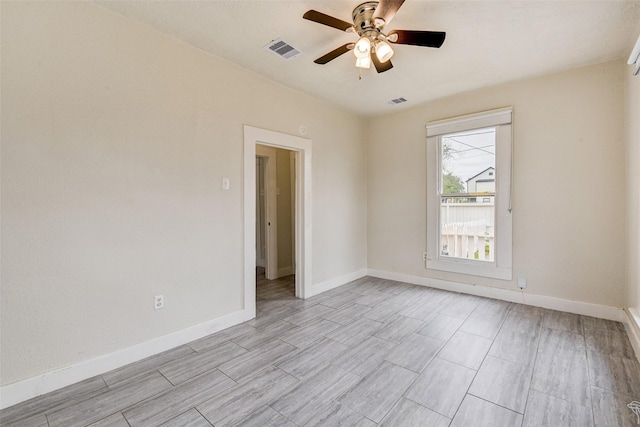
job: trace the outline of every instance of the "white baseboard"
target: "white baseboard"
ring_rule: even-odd
[[[305,297],[307,298],[335,288],[343,285],[363,277],[367,275],[368,271],[367,269],[362,269],[357,271],[316,284],[311,286],[311,289]]]
[[[279,268],[277,272],[277,277],[279,278],[287,276],[292,275],[294,274],[294,270],[292,266],[288,266],[288,267]]]
[[[567,312],[610,320],[625,322],[625,316],[623,309],[614,307],[541,295],[524,292],[493,287],[467,284],[417,276],[372,269],[368,269],[368,275],[375,277],[403,282],[457,292],[486,297]]]
[[[92,359],[21,381],[4,386],[0,388],[0,410],[30,399],[104,373],[187,343],[227,328],[245,321],[245,311],[241,310],[188,328]]]

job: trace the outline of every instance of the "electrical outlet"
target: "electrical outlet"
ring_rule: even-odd
[[[164,306],[164,299],[163,295],[156,295],[158,296],[154,296],[154,309],[162,309]]]
[[[423,252],[422,259],[423,257],[423,261],[427,261],[427,252]]]
[[[518,286],[521,290],[526,288],[527,286],[527,281],[525,277],[519,277],[517,282]]]

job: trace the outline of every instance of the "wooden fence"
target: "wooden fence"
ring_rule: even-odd
[[[494,239],[495,235],[494,218],[494,203],[488,203],[478,204],[474,203],[441,203],[441,238],[440,243],[442,255],[459,258],[494,261]]]

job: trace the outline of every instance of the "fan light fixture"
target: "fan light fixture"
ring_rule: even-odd
[[[356,44],[353,50],[354,54],[358,59],[368,57],[370,56],[371,42],[368,37],[361,37]]]
[[[356,60],[356,67],[359,68],[364,68],[369,69],[371,65],[371,60],[370,56],[364,56],[366,57],[358,58]]]
[[[387,62],[393,56],[394,52],[390,45],[385,41],[379,41],[375,46],[375,53],[377,57],[381,63]]]
[[[390,58],[395,54],[390,44],[409,45],[436,48],[441,48],[447,33],[440,31],[406,30],[395,30],[388,32],[383,29],[389,24],[405,0],[367,0],[355,7],[352,13],[352,23],[342,20],[312,9],[304,13],[303,18],[348,33],[354,33],[358,35],[358,39],[338,47],[313,61],[317,64],[326,64],[340,56],[352,50],[356,59],[356,66],[360,71],[358,78],[362,79],[362,68],[370,68],[372,63],[378,73],[383,73],[393,68]]]

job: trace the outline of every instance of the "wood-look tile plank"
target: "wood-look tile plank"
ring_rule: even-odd
[[[284,304],[296,309],[301,310],[306,309],[310,307],[318,304],[325,300],[329,299],[331,296],[323,294],[319,294],[309,298],[303,299],[297,299],[292,300],[284,301]]]
[[[439,307],[437,303],[428,303],[421,299],[411,304],[401,311],[399,313],[400,315],[416,319],[422,321],[427,321],[436,315],[438,311]]]
[[[247,322],[250,325],[257,328],[264,326],[293,315],[300,312],[299,310],[288,305],[280,305],[262,313],[261,315]]]
[[[199,352],[218,346],[226,342],[244,335],[255,333],[256,329],[245,322],[219,332],[207,336],[189,343],[188,346]]]
[[[453,418],[476,374],[475,370],[458,365],[439,358],[435,358],[420,375],[405,395],[405,397],[449,418]]]
[[[513,311],[530,315],[544,316],[548,310],[544,308],[535,306],[516,303],[512,303],[510,306],[510,311]]]
[[[631,397],[592,387],[592,397],[594,424],[597,426],[602,426],[637,427],[637,417],[627,405],[632,401],[640,401],[640,396]]]
[[[365,305],[356,304],[352,304],[327,315],[323,318],[334,323],[337,323],[341,325],[345,325],[350,323],[367,313],[372,308]]]
[[[417,319],[402,316],[398,316],[396,319],[390,322],[375,334],[375,336],[391,341],[398,342],[398,343],[403,341],[414,333],[419,328],[423,325],[423,322]]]
[[[51,427],[62,426],[60,427],[84,426],[100,420],[122,409],[135,404],[171,388],[171,384],[161,375],[156,371],[126,382],[121,382],[106,392],[47,415],[48,421]]]
[[[590,330],[596,328],[603,328],[608,330],[615,331],[625,332],[625,328],[623,323],[615,321],[597,318],[583,315],[581,317],[585,331]]]
[[[481,302],[481,298],[468,295],[455,294],[455,298],[447,305],[440,310],[440,313],[446,315],[453,317],[456,317],[464,319],[468,318],[469,316]]]
[[[322,337],[312,345],[301,351],[291,354],[275,364],[276,366],[299,379],[303,379],[313,375],[319,370],[323,368],[340,357],[349,347],[336,341]]]
[[[443,359],[477,370],[480,366],[492,344],[492,340],[482,337],[460,331],[457,331],[454,335],[440,352],[438,356]]]
[[[355,303],[361,305],[372,307],[374,307],[380,303],[388,299],[389,298],[389,294],[377,291],[372,291],[365,294],[354,300]]]
[[[319,320],[306,324],[294,330],[285,333],[279,336],[279,339],[299,348],[306,348],[327,334],[336,329],[341,325],[324,319],[319,319]]]
[[[298,350],[296,347],[282,341],[276,339],[259,346],[246,353],[232,359],[219,366],[218,369],[235,381],[239,381],[253,374],[271,364],[274,364]]]
[[[524,418],[523,426],[528,427],[562,426],[573,427],[586,427],[593,426],[593,420],[591,408],[582,406],[532,390],[531,389],[527,403],[527,409]],[[615,425],[613,424],[597,424],[600,425]]]
[[[359,344],[344,352],[331,363],[343,368],[361,377],[365,377],[380,364],[385,357],[396,347],[395,343],[372,336],[370,336]]]
[[[491,339],[494,339],[498,332],[506,316],[506,311],[499,314],[493,314],[481,312],[475,312],[471,314],[459,329],[459,331],[465,332]]]
[[[397,304],[401,304],[405,308],[414,304],[419,300],[426,296],[426,288],[416,286],[407,289],[393,296],[389,301]]]
[[[344,291],[338,294],[337,294],[321,303],[324,306],[332,308],[337,309],[343,308],[353,303],[362,296],[356,293],[352,293],[347,291]]]
[[[603,354],[599,352],[588,351],[589,374],[591,379],[591,385],[606,390],[616,393],[632,396],[640,397],[640,365],[637,360]]]
[[[197,410],[210,422],[217,427],[233,425],[246,418],[259,408],[272,402],[279,397],[289,392],[299,381],[294,377],[275,367],[271,366],[260,371],[236,386],[228,390],[222,395],[208,400],[196,406]]]
[[[327,299],[320,304],[315,305],[304,310],[302,310],[298,313],[294,315],[284,318],[283,320],[292,324],[299,326],[312,322],[322,317],[327,316],[336,311],[335,308],[324,305]]]
[[[464,322],[464,320],[459,318],[448,316],[438,313],[436,315],[425,321],[423,326],[416,331],[419,334],[441,340],[448,341],[455,333]]]
[[[46,412],[51,413],[68,406],[70,406],[110,390],[102,377],[97,376],[32,399],[5,409],[0,412],[0,425],[6,425],[13,424],[17,425],[18,421],[32,422],[37,426],[37,416]],[[33,418],[34,421],[26,420]]]
[[[45,414],[32,415],[28,414],[24,414],[26,418],[22,418],[11,422],[6,422],[2,419],[0,413],[0,426],[7,427],[49,427]]]
[[[543,322],[543,327],[560,330],[576,334],[582,334],[583,332],[582,320],[580,315],[558,311],[548,310],[545,314]]]
[[[193,353],[166,364],[158,369],[172,384],[176,385],[211,370],[228,361],[237,358],[244,354],[248,353],[248,350],[230,341],[221,345],[199,353]]]
[[[523,416],[518,413],[468,394],[463,401],[459,409],[450,426],[453,427],[484,427],[509,426],[517,427],[522,425]]]
[[[388,362],[383,361],[372,373],[358,383],[338,399],[339,402],[375,422],[379,423],[386,414],[416,378],[418,374]]]
[[[366,312],[362,317],[380,322],[385,323],[390,319],[395,317],[395,315],[405,308],[405,305],[391,301],[392,300],[388,300],[379,304],[375,307]]]
[[[253,348],[266,343],[283,334],[297,329],[297,326],[287,322],[279,320],[272,323],[266,326],[255,329],[238,337],[233,339],[233,342],[247,349],[253,349]]]
[[[212,427],[212,424],[207,421],[196,409],[190,409],[182,414],[162,424],[161,427]]]
[[[582,334],[576,334],[561,330],[546,328],[542,328],[538,351],[544,353],[548,353],[556,355],[565,355],[570,358],[571,353],[582,355],[584,355],[586,347],[584,338]]]
[[[143,426],[159,425],[183,413],[189,409],[221,393],[228,391],[237,384],[218,370],[214,370],[180,384],[152,398],[146,400],[124,411],[123,414],[132,427]]]
[[[375,427],[377,424],[345,406],[334,401],[321,407],[312,418],[304,427]]]
[[[184,345],[158,354],[115,370],[102,375],[103,378],[108,385],[112,386],[122,381],[129,380],[137,376],[145,374],[157,369],[165,364],[187,355],[195,353],[193,349],[186,345]]]
[[[529,366],[533,366],[536,357],[539,338],[537,336],[503,328],[498,334],[491,347],[488,354],[492,356],[518,363]]]
[[[451,420],[408,399],[402,398],[384,419],[380,425],[382,427],[422,427],[426,426],[433,427],[448,427]]]
[[[120,411],[116,413],[111,415],[101,420],[89,425],[89,427],[129,427],[129,424],[124,417]],[[44,424],[47,425],[49,424]]]
[[[531,389],[562,399],[584,406],[590,406],[589,376],[586,356],[578,354],[572,354],[568,353],[563,355],[557,356],[552,353],[538,353],[531,385]]]
[[[626,332],[612,329],[602,328],[591,328],[585,334],[586,344],[589,351],[596,351],[604,354],[632,359],[636,357]]]
[[[392,351],[386,356],[385,360],[411,370],[415,372],[420,373],[435,356],[444,345],[446,341],[443,341],[417,334],[412,334]]]
[[[302,381],[286,394],[282,396],[270,404],[271,407],[288,418],[297,425],[303,425],[312,419],[318,409],[318,405],[327,404],[335,399],[361,379],[359,377],[340,368],[333,366],[329,366],[320,371],[314,376]]]
[[[296,427],[296,424],[287,419],[287,418],[270,407],[265,405],[255,411],[245,419],[238,424],[244,427]]]
[[[502,316],[506,316],[510,308],[511,302],[496,299],[484,298],[478,305],[473,313],[480,313],[489,315]]]
[[[376,333],[385,325],[381,323],[364,318],[360,318],[347,325],[338,328],[328,334],[325,335],[326,337],[342,343],[349,346],[354,346],[366,339],[367,337]]]
[[[487,356],[479,370],[469,390],[470,394],[494,403],[517,412],[523,414],[525,409],[527,396],[531,381],[532,367],[527,366],[490,356]]]
[[[539,315],[523,313],[509,310],[501,329],[514,331],[519,333],[528,334],[535,337],[539,336],[543,318]]]

